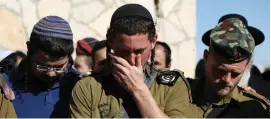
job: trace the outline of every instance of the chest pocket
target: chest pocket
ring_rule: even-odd
[[[109,118],[115,118],[120,117],[120,104],[118,98],[115,97],[117,96],[113,96],[113,90],[115,89],[112,89],[111,83],[105,82],[107,83],[99,82],[101,83],[97,83],[96,87],[93,87],[92,92],[93,90],[93,100],[91,109],[91,113],[92,117]]]
[[[117,100],[114,96],[110,95],[106,95],[104,91],[103,91],[101,95],[100,101],[99,102],[97,106],[99,113],[101,118],[119,118],[120,116],[120,105],[118,99]]]

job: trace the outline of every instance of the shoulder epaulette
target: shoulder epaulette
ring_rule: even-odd
[[[0,75],[0,88],[2,89],[6,99],[10,100],[14,100],[15,98],[14,92],[13,91],[8,85],[6,81],[2,75]]]
[[[179,72],[167,69],[161,69],[158,75],[158,79],[157,77],[159,83],[164,84],[171,86],[175,84],[177,80],[180,76],[181,74]]]
[[[82,73],[77,77],[82,78],[83,78],[92,74],[92,72],[91,71],[87,71],[89,72]]]
[[[251,91],[243,91],[243,94],[248,97],[255,99],[261,102],[268,107],[269,110],[270,104],[270,103],[268,99],[261,95],[257,93],[255,93]]]
[[[169,85],[171,86],[175,84],[179,77],[181,77],[185,83],[188,89],[188,91],[189,95],[188,93],[191,102],[192,102],[192,98],[191,87],[189,81],[185,78],[184,74],[185,73],[177,69],[169,70],[171,69],[162,69],[164,70],[160,70],[160,72],[158,76],[158,82],[164,84]]]

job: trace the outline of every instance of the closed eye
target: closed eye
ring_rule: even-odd
[[[232,78],[238,77],[241,73],[240,72],[232,71],[231,74]]]
[[[142,49],[135,50],[134,53],[137,54],[142,54],[146,48],[142,48]]]

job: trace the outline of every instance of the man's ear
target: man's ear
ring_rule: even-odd
[[[206,49],[204,51],[203,57],[204,63],[206,63],[210,52]]]
[[[152,41],[151,40],[152,50],[155,46],[157,41],[158,35],[156,33],[155,35]]]

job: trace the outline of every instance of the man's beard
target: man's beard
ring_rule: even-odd
[[[222,97],[226,96],[230,94],[234,88],[235,87],[234,84],[227,84],[227,85],[221,88],[217,93],[217,95],[222,96]]]
[[[220,82],[217,83],[213,82],[209,82],[207,81],[205,85],[204,91],[205,89],[205,95],[207,99],[208,100],[212,102],[216,102],[221,100],[224,97],[230,94],[234,88],[236,86],[232,83]]]
[[[228,95],[230,92],[231,94],[231,92],[235,86],[233,83],[232,83],[220,82],[222,83],[218,83],[216,84],[216,83],[212,85],[218,85],[216,87],[216,94],[219,96],[223,96],[221,97]]]

